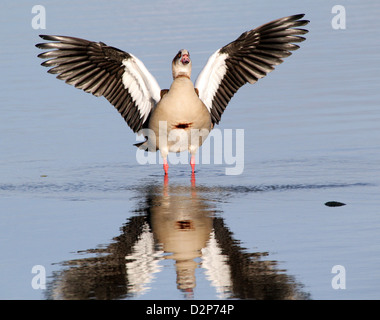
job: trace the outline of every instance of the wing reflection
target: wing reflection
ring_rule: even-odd
[[[159,276],[164,264],[168,263],[175,266],[177,288],[181,291],[186,298],[193,298],[196,281],[197,269],[202,271],[216,291],[217,297],[224,299],[228,298],[251,299],[306,299],[309,295],[303,292],[292,276],[277,268],[277,262],[269,260],[267,252],[248,253],[241,245],[239,241],[235,240],[232,233],[225,224],[215,204],[215,196],[220,193],[220,188],[196,187],[194,180],[191,186],[169,185],[166,180],[164,186],[144,186],[137,191],[143,200],[133,215],[121,229],[121,234],[106,246],[81,252],[87,257],[64,262],[62,271],[54,273],[48,287],[47,299],[122,299],[143,296],[155,286],[155,279]]]

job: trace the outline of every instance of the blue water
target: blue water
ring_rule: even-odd
[[[1,12],[0,106],[0,256],[0,299],[247,299],[378,299],[380,283],[380,215],[380,124],[379,59],[380,45],[378,37],[380,6],[372,1],[343,1],[346,12],[346,30],[334,30],[331,24],[333,3],[294,0],[281,4],[275,1],[194,2],[190,1],[83,1],[75,3],[49,2],[46,6],[46,30],[37,30],[32,27],[32,2],[22,1],[2,3]],[[168,183],[165,188],[162,164],[141,165],[136,161],[135,136],[106,99],[93,97],[65,84],[46,72],[37,56],[41,51],[33,46],[40,41],[39,34],[58,34],[75,36],[106,43],[132,53],[141,59],[163,88],[169,88],[171,81],[170,62],[180,47],[191,51],[194,80],[213,51],[237,38],[242,32],[277,18],[303,12],[309,20],[307,39],[298,50],[272,73],[254,85],[241,88],[231,101],[218,128],[224,130],[244,129],[244,172],[240,175],[225,175],[226,164],[197,164],[195,185],[191,181],[190,166],[186,164],[170,165]],[[32,267],[41,265],[46,271],[46,289],[34,289]],[[334,289],[332,268],[337,265],[345,267],[345,289]],[[329,200],[346,204],[338,207],[325,206]]]

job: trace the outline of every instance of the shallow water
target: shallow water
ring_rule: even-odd
[[[0,172],[1,258],[0,299],[248,299],[379,299],[380,233],[380,174],[379,43],[375,41],[379,23],[380,5],[367,1],[346,1],[346,30],[333,30],[331,4],[312,1],[289,1],[282,5],[275,2],[237,1],[232,4],[204,0],[201,5],[190,2],[83,1],[69,5],[53,1],[45,6],[47,15],[46,30],[32,29],[32,4],[26,0],[2,5],[1,20],[7,27],[0,28],[0,37],[6,45],[1,48]],[[38,34],[64,34],[104,42],[135,54],[144,62],[163,88],[167,88],[171,82],[170,63],[178,48],[187,48],[192,54],[194,79],[212,53],[250,28],[280,17],[301,12],[311,21],[307,38],[298,50],[272,73],[252,86],[246,85],[234,96],[224,114],[219,130],[244,129],[244,170],[242,175],[225,175],[228,164],[198,164],[193,182],[188,164],[171,165],[167,185],[160,164],[141,165],[136,161],[135,136],[106,100],[95,98],[67,85],[48,74],[35,56],[41,52],[33,46],[40,41]],[[46,289],[32,289],[32,267],[42,265],[46,272]],[[332,268],[338,264],[345,268],[345,289],[334,289]],[[338,207],[325,206],[329,200],[346,204]]]

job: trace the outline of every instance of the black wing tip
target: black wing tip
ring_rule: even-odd
[[[306,14],[303,13],[299,14],[292,15],[275,20],[264,25],[256,29],[260,29],[264,27],[264,29],[268,29],[268,30],[274,27],[279,27],[282,25],[284,26],[284,30],[291,30],[296,33],[292,34],[293,38],[299,38],[297,39],[293,39],[295,43],[296,42],[301,42],[307,39],[304,38],[299,36],[302,35],[306,34],[310,31],[307,29],[300,28],[298,27],[303,27],[310,23],[310,20],[304,19],[303,19],[305,15]]]
[[[44,49],[43,46],[45,43],[38,43],[34,46],[40,49]],[[47,35],[40,35],[38,36],[44,40],[49,40],[49,37],[51,36]]]
[[[41,34],[38,36],[44,40],[49,41],[51,42],[49,43],[60,43],[64,44],[83,45],[87,45],[93,42],[85,39],[76,37],[59,35],[51,35]],[[43,43],[40,43],[36,45],[37,47],[43,45]]]
[[[297,14],[289,17],[292,17],[291,21],[298,21],[302,26],[306,25],[310,23],[310,20],[305,19],[303,20],[300,19],[304,18],[305,14],[301,13],[303,14]]]
[[[307,25],[311,21],[306,19],[302,20],[305,16],[304,12],[300,14],[297,14],[288,16],[281,18],[275,20],[266,24],[267,25],[274,23],[278,24],[279,23],[292,22],[297,23],[297,26],[302,26]]]
[[[51,41],[60,41],[65,38],[70,38],[70,37],[58,35],[51,35],[41,34],[38,36],[44,40]]]
[[[39,37],[45,40],[54,41],[61,41],[65,39],[76,39],[78,40],[89,41],[87,40],[75,37],[70,36],[56,35],[52,35],[40,34]]]
[[[289,17],[293,17],[295,19],[293,20],[298,20],[304,17],[306,15],[303,13],[299,14],[296,14]]]
[[[291,15],[283,18],[281,19],[292,21],[296,21],[300,20],[305,17],[305,14],[303,13],[299,14],[297,14]],[[304,20],[307,21],[309,20]]]
[[[63,36],[49,35],[41,34],[38,36],[44,40],[51,41],[60,41],[56,39],[58,38],[56,37],[61,37]],[[45,47],[47,43],[37,43],[35,46],[40,49],[46,49]]]

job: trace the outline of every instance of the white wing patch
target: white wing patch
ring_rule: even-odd
[[[195,86],[199,91],[199,97],[203,102],[206,106],[210,113],[212,106],[212,102],[221,82],[227,71],[226,60],[228,57],[227,53],[220,54],[220,49],[210,56],[207,63],[204,68],[199,75],[196,81]]]
[[[160,92],[161,90],[157,82],[144,65],[140,60],[131,54],[131,58],[123,60],[122,64],[125,66],[125,71],[122,77],[122,81],[124,86],[129,92],[132,98],[135,102],[137,106],[140,113],[140,118],[143,118],[143,122],[145,122],[151,110],[154,106],[160,99]]]

